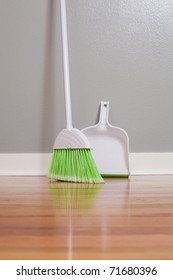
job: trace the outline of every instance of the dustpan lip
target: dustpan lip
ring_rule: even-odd
[[[129,176],[129,174],[102,174],[101,172],[101,176],[104,178],[128,178]]]

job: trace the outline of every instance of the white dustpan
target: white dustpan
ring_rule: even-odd
[[[103,177],[129,177],[129,139],[128,135],[125,130],[121,129],[121,128],[110,125],[108,121],[109,106],[109,102],[105,102],[101,101],[100,116],[99,121],[97,125],[85,128],[82,131],[87,137],[89,141],[92,148],[92,153],[97,166],[100,173]]]

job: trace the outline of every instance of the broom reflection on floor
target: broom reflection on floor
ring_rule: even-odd
[[[101,184],[90,184],[80,183],[60,182],[54,182],[50,183],[50,193],[52,198],[53,206],[54,208],[67,210],[67,212],[71,213],[71,210],[80,209],[92,209],[92,207],[103,185]]]
[[[75,259],[75,254],[80,246],[84,247],[88,246],[87,250],[91,250],[89,244],[93,243],[95,248],[102,254],[111,249],[111,242],[110,238],[112,234],[112,213],[117,222],[128,218],[128,213],[129,181],[125,179],[117,179],[116,184],[114,180],[114,188],[112,188],[112,181],[108,180],[105,186],[101,184],[85,184],[81,183],[57,182],[50,182],[50,193],[54,210],[59,216],[60,212],[64,217],[65,224],[68,226],[67,235],[68,259]],[[110,189],[112,194],[110,198]],[[97,234],[97,240],[95,239]]]
[[[68,260],[73,259],[73,226],[74,228],[73,222],[75,217],[75,213],[79,213],[79,209],[81,214],[82,210],[83,211],[91,209],[94,207],[94,203],[103,185],[104,184],[92,184],[80,183],[60,182],[54,182],[50,183],[50,192],[52,199],[53,207],[56,209],[63,210],[67,213],[66,219],[68,219]]]

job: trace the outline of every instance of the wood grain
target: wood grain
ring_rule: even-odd
[[[0,259],[85,259],[173,259],[173,176],[136,176],[129,179],[107,179],[105,185],[95,185],[55,182],[51,182],[45,177],[0,177]]]

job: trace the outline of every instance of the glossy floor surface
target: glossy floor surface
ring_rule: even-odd
[[[55,182],[50,183],[46,177],[0,177],[0,259],[173,259],[173,176],[139,176],[128,179],[107,179],[104,185],[92,185],[69,183]]]

